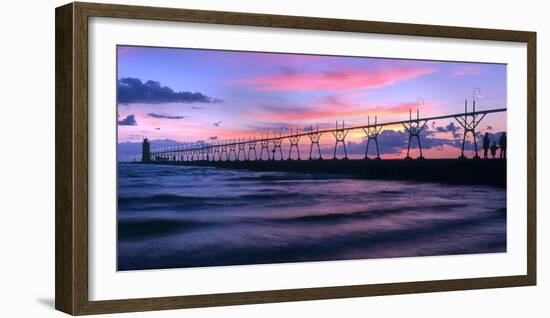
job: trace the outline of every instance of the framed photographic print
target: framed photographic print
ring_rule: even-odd
[[[287,16],[82,3],[71,3],[56,9],[56,309],[75,315],[245,304],[536,285],[536,34],[532,32]]]

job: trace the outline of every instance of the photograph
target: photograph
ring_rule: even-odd
[[[117,159],[117,271],[218,266],[339,261],[404,257],[424,257],[507,252],[507,187],[506,183],[507,133],[507,64],[470,61],[423,60],[377,56],[350,56],[117,45],[116,50],[116,104],[100,106],[117,108]]]
[[[6,58],[18,76],[4,76],[9,81],[20,83],[7,109],[16,109],[22,116],[6,116],[18,143],[36,140],[36,125],[51,122],[50,141],[41,138],[38,147],[49,147],[51,160],[35,160],[35,156],[4,156],[19,162],[24,169],[7,168],[18,175],[10,185],[25,185],[21,198],[7,196],[25,212],[15,213],[33,232],[49,235],[53,240],[29,240],[29,246],[14,245],[14,270],[48,254],[51,261],[26,272],[40,276],[41,284],[53,292],[36,287],[36,310],[28,304],[10,303],[13,310],[30,309],[39,317],[47,306],[56,314],[91,315],[126,313],[159,316],[181,315],[180,308],[192,313],[246,317],[279,317],[287,312],[327,315],[368,311],[374,315],[440,317],[442,313],[468,318],[484,311],[503,317],[523,315],[523,311],[539,311],[543,293],[540,284],[540,212],[540,158],[547,158],[540,146],[540,91],[540,42],[546,28],[544,11],[525,4],[502,7],[496,16],[494,4],[475,3],[454,7],[402,2],[402,10],[395,10],[395,4],[310,6],[298,3],[283,8],[236,1],[223,6],[216,4],[161,6],[165,3],[126,4],[86,2],[50,3],[46,23],[56,28],[31,28],[34,36],[22,37],[50,43],[50,54],[36,54],[35,40],[6,53],[23,57],[24,62]],[[29,213],[45,206],[32,196],[24,173],[33,167],[52,182],[36,195],[52,194],[51,214],[30,222]],[[45,76],[33,94],[23,82],[43,69]],[[20,237],[27,226],[12,226],[6,237]],[[45,100],[55,101],[49,115],[28,110],[44,111]],[[455,306],[474,301],[482,306]]]

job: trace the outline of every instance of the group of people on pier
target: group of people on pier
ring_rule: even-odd
[[[498,145],[496,140],[494,140],[491,144],[491,141],[488,133],[485,133],[483,140],[484,159],[488,159],[488,152],[490,151],[492,158],[495,159],[497,155],[497,150],[500,150],[499,157],[500,158],[506,158],[507,137],[505,132],[503,132],[498,140]]]

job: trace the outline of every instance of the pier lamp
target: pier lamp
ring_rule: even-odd
[[[419,98],[417,101],[417,121],[419,118],[419,107],[421,103],[423,107],[425,104],[425,102],[423,98]]]
[[[478,92],[478,98],[481,98],[482,97],[481,93],[482,94],[480,89],[476,87],[476,89],[475,87],[472,93],[473,110],[474,114],[475,112],[475,102],[476,92]]]

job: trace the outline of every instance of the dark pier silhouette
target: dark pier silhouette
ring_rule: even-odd
[[[358,178],[400,180],[412,180],[458,184],[479,184],[506,187],[506,135],[502,135],[497,146],[495,142],[491,148],[492,157],[495,158],[497,148],[501,150],[499,159],[481,160],[478,151],[476,136],[476,128],[486,115],[496,113],[505,112],[507,108],[499,108],[476,111],[475,98],[474,94],[472,111],[468,111],[467,100],[464,106],[464,113],[460,113],[421,118],[419,111],[420,102],[425,103],[421,98],[417,102],[416,117],[409,111],[409,119],[389,122],[379,122],[376,115],[373,124],[367,116],[367,124],[359,126],[345,126],[344,122],[337,121],[334,129],[319,130],[318,126],[305,131],[291,129],[289,134],[284,135],[280,132],[271,135],[267,132],[259,137],[239,138],[235,140],[189,146],[179,146],[160,149],[153,149],[146,138],[143,143],[142,164],[202,166],[236,169],[246,169],[254,171],[285,171],[345,175]],[[423,156],[420,135],[428,122],[441,119],[454,119],[463,127],[461,154],[457,159],[427,159]],[[377,137],[384,128],[395,125],[403,126],[408,135],[407,153],[405,159],[381,159]],[[346,137],[351,130],[363,130],[367,139],[364,159],[350,161],[346,147]],[[334,138],[334,153],[332,158],[323,158],[319,144],[321,136],[330,136]],[[306,135],[309,139],[309,160],[301,160],[300,156],[299,143]],[[474,151],[472,160],[468,160],[464,153],[467,134],[473,135]],[[414,160],[410,155],[412,139],[417,139],[420,160]],[[369,160],[368,151],[371,140],[376,148],[376,160]],[[284,155],[282,149],[283,142],[289,143],[288,156]],[[487,140],[483,140],[484,158],[488,151]],[[343,157],[337,158],[337,151],[339,147],[343,149]],[[258,153],[256,145],[260,146]],[[474,93],[480,89],[475,88]]]
[[[264,150],[267,155],[267,160],[282,160],[286,157],[282,154],[282,142],[286,140],[290,143],[290,149],[287,159],[291,160],[292,151],[295,147],[299,159],[299,142],[302,136],[308,136],[310,140],[310,159],[312,159],[312,151],[317,148],[320,156],[314,159],[323,159],[320,152],[319,141],[322,135],[332,134],[335,140],[333,159],[340,159],[336,156],[339,145],[343,148],[344,155],[343,159],[347,160],[346,137],[351,130],[364,130],[368,141],[366,146],[368,147],[370,139],[375,143],[377,150],[376,159],[380,158],[377,137],[385,126],[402,125],[409,136],[406,159],[412,159],[410,156],[411,140],[416,138],[420,154],[419,159],[424,159],[421,145],[420,134],[428,122],[443,119],[455,119],[463,128],[462,152],[459,159],[465,159],[464,150],[467,134],[471,133],[474,137],[475,152],[473,158],[479,159],[477,144],[475,137],[477,126],[487,114],[505,112],[507,108],[499,108],[487,110],[468,112],[466,105],[465,112],[461,113],[430,117],[420,118],[418,108],[414,119],[411,112],[408,120],[378,123],[376,116],[374,124],[371,124],[369,116],[367,125],[346,127],[343,120],[341,126],[336,120],[336,128],[322,130],[316,129],[305,132],[293,131],[288,135],[276,134],[271,136],[262,134],[260,138],[241,139],[215,143],[211,143],[194,146],[178,146],[153,150],[149,147],[146,155],[142,155],[142,161],[188,161],[209,159],[216,160],[215,154],[218,153],[217,160],[236,160],[264,160]],[[259,156],[256,156],[256,143],[260,143],[261,149]],[[364,159],[369,159],[367,147]],[[255,154],[254,159],[250,156],[252,150]],[[240,156],[242,151],[244,159]],[[238,146],[239,152],[235,151]],[[248,146],[248,156],[246,151]]]
[[[506,159],[484,160],[434,159],[414,160],[394,159],[374,160],[354,159],[352,160],[310,160],[256,161],[166,161],[150,162],[149,164],[188,166],[214,167],[230,169],[242,169],[252,171],[281,171],[320,174],[332,174],[355,178],[389,180],[406,180],[426,182],[438,182],[450,184],[474,184],[506,187]]]

